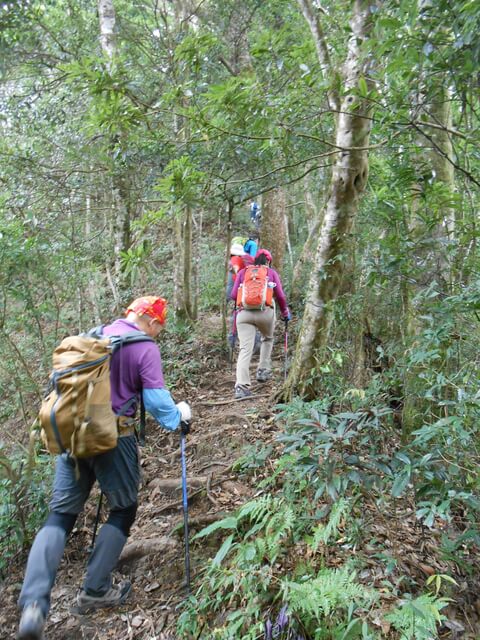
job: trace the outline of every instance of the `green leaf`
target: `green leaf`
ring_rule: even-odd
[[[396,452],[395,455],[396,458],[400,460],[406,464],[411,464],[411,462],[407,455],[401,452]]]
[[[358,85],[361,97],[366,97],[368,94],[368,87],[365,79],[363,76],[359,78]]]
[[[204,537],[209,535],[215,531],[221,529],[236,529],[237,525],[237,519],[234,517],[230,517],[219,521],[215,522],[203,529],[193,537],[193,540]]]
[[[218,567],[221,563],[229,551],[233,543],[234,534],[232,534],[225,540],[216,555],[212,562],[212,566]]]
[[[393,497],[399,497],[403,493],[407,486],[409,482],[410,478],[410,472],[405,472],[396,477],[392,487],[392,493]]]

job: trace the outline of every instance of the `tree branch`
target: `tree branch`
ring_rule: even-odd
[[[318,18],[315,14],[313,6],[309,0],[297,0],[303,14],[309,26],[314,42],[323,78],[327,80],[330,79],[334,86],[334,81],[337,75],[332,66],[322,27]],[[339,97],[336,89],[330,88],[327,92],[327,96],[328,102],[332,110],[337,110],[339,107]]]

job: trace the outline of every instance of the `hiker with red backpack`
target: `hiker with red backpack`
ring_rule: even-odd
[[[243,269],[238,275],[231,293],[231,299],[236,300],[236,305],[239,310],[236,319],[240,348],[237,364],[236,374],[235,395],[237,399],[251,396],[249,367],[254,347],[256,329],[262,334],[259,363],[256,374],[256,380],[263,383],[272,378],[271,363],[271,355],[273,344],[275,317],[275,302],[279,304],[282,319],[287,321],[291,318],[279,274],[271,267],[272,257],[269,251],[265,249],[259,249],[256,254],[254,264]]]
[[[239,242],[232,242],[230,249],[230,255],[227,286],[227,300],[229,300],[231,292],[232,291],[237,274],[243,269],[250,264],[253,264],[254,258],[245,252],[243,244]],[[234,238],[235,241],[240,238]]]
[[[160,351],[153,339],[158,336],[166,321],[167,301],[160,297],[146,296],[136,300],[128,307],[125,319],[117,319],[111,324],[98,328],[99,336],[90,333],[65,339],[73,349],[77,339],[90,340],[91,350],[109,343],[120,345],[109,358],[109,367],[110,393],[107,407],[99,412],[98,405],[90,407],[92,417],[82,416],[83,424],[76,419],[80,398],[73,399],[70,409],[72,433],[71,439],[62,432],[62,416],[59,409],[55,420],[55,407],[61,404],[62,396],[59,392],[51,410],[53,432],[44,436],[48,447],[53,452],[58,451],[53,489],[47,520],[36,536],[30,551],[19,601],[22,612],[17,639],[22,640],[41,640],[50,604],[51,592],[67,540],[96,480],[110,508],[108,519],[101,528],[87,563],[85,579],[76,599],[78,613],[122,604],[130,594],[131,583],[125,580],[113,585],[112,575],[136,516],[140,468],[137,441],[134,424],[137,407],[141,400],[145,408],[163,428],[173,431],[180,427],[183,436],[188,433],[192,410],[186,402],[175,403],[165,387]],[[108,422],[111,409],[116,417],[116,446],[97,455],[83,456],[80,448],[74,449],[74,442],[80,439],[82,430],[92,425],[92,420]],[[65,385],[71,368],[53,374],[54,394],[61,388],[61,375],[65,376]],[[76,375],[78,381],[88,368],[83,366]],[[88,393],[95,396],[94,382],[91,382]],[[93,446],[91,435],[82,446]],[[39,414],[44,430],[49,430]],[[70,358],[67,348],[62,357]],[[98,366],[99,358],[89,366]]]

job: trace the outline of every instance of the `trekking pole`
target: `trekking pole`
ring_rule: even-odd
[[[181,422],[181,455],[182,477],[182,497],[184,521],[185,556],[185,569],[187,594],[190,594],[190,565],[189,542],[188,515],[187,475],[186,474],[186,436],[189,430],[190,425],[186,422]]]
[[[286,381],[287,377],[288,357],[288,320],[285,320],[284,344],[284,380]]]
[[[95,521],[93,530],[91,543],[88,549],[88,553],[92,553],[94,548],[97,531],[98,526],[101,512],[103,496],[103,492],[101,492],[100,495],[97,508]]]

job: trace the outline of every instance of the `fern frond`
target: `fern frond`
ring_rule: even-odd
[[[432,594],[424,594],[415,598],[407,597],[401,601],[400,606],[385,616],[386,620],[390,622],[395,629],[401,633],[401,640],[429,640],[436,635],[436,629],[437,625],[447,618],[439,612],[451,601],[447,598],[438,598]]]
[[[287,579],[282,582],[283,600],[289,604],[290,610],[294,613],[302,613],[307,614],[319,620],[340,609],[347,609],[353,602],[364,606],[373,601],[373,594],[363,586],[355,582],[356,574],[346,567],[339,569],[324,569],[314,578],[310,578],[303,582],[292,582]]]
[[[351,508],[349,503],[345,498],[341,498],[333,504],[327,524],[320,524],[315,528],[313,538],[311,545],[313,551],[317,553],[320,543],[327,544],[331,538],[337,535],[339,526],[341,522],[350,512]]]

